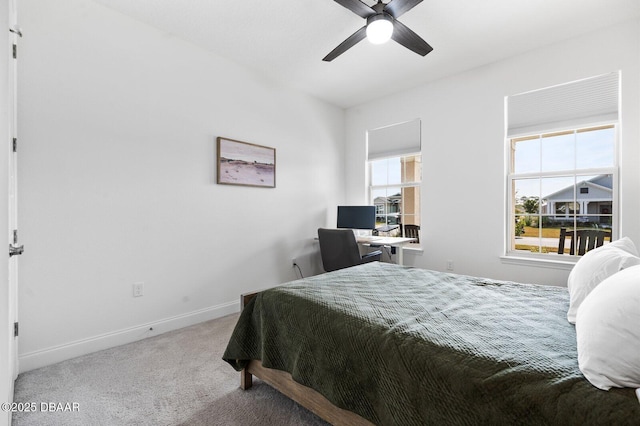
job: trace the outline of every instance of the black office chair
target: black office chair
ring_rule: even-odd
[[[318,228],[318,234],[321,254],[324,270],[328,272],[361,264],[380,260],[382,252],[379,250],[361,256],[355,236],[352,230],[348,229],[330,229]]]

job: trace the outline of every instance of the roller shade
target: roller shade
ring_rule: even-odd
[[[586,125],[617,121],[619,114],[619,72],[614,72],[569,83],[507,97],[507,136],[512,137],[558,130],[582,127]]]
[[[421,152],[421,138],[420,119],[410,121],[367,131],[368,154],[367,156],[368,160],[373,160],[419,153]]]

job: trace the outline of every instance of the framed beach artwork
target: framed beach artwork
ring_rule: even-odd
[[[263,187],[275,188],[275,169],[276,165],[275,148],[258,145],[239,141],[221,137],[217,137],[217,184],[224,184]]]

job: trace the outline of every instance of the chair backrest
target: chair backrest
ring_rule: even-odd
[[[411,225],[407,224],[409,225],[403,225],[404,231],[404,236],[408,238],[416,238],[415,244],[420,242],[419,238],[419,234],[420,226],[418,225]]]
[[[570,255],[576,254],[576,249],[578,255],[583,255],[588,251],[603,245],[606,237],[611,243],[611,232],[609,231],[597,229],[581,229],[573,231],[573,230],[568,231],[566,228],[561,228],[560,233],[558,249],[558,254],[564,254],[565,248],[565,241],[567,236],[571,236]]]
[[[318,234],[322,261],[324,269],[328,272],[353,266],[360,264],[362,260],[360,254],[359,248],[353,231],[349,229],[330,229],[318,228]]]

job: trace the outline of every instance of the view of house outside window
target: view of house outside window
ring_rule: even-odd
[[[607,125],[510,139],[511,154],[510,158],[509,185],[511,192],[509,209],[511,252],[529,252],[546,254],[569,254],[569,237],[563,251],[559,253],[561,230],[569,233],[583,229],[597,229],[605,231],[605,243],[611,241],[612,232],[616,229],[616,208],[617,168],[615,152],[616,142],[616,125]]]
[[[420,225],[420,187],[422,171],[421,166],[421,155],[410,155],[370,161],[370,202],[376,206],[376,228],[380,235],[391,236],[405,236],[404,225]]]

